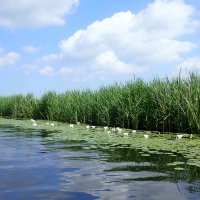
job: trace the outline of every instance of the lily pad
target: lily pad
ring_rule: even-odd
[[[173,169],[179,171],[184,171],[185,169],[186,168],[177,167]]]
[[[141,156],[145,157],[149,157],[151,155],[147,154],[141,154]]]

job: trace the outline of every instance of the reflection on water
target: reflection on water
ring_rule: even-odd
[[[181,161],[181,158],[172,156],[165,154],[152,154],[149,156],[141,156],[140,152],[129,147],[101,148],[91,149],[87,147],[92,146],[82,141],[78,143],[73,141],[54,141],[49,137],[47,132],[37,132],[18,130],[7,128],[0,128],[0,199],[7,200],[13,199],[17,200],[26,199],[50,199],[54,200],[63,199],[77,200],[78,199],[111,199],[120,200],[124,199],[149,200],[177,200],[192,199],[190,200],[200,199],[200,171],[197,167],[189,168],[185,171],[175,171],[166,163],[177,161]]]

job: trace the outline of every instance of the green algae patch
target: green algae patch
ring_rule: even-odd
[[[173,169],[179,171],[184,171],[185,169],[186,168],[177,167]]]
[[[190,139],[189,137],[177,139],[175,134],[157,134],[152,132],[138,131],[137,134],[131,134],[132,130],[124,130],[130,134],[126,137],[124,137],[120,134],[115,132],[108,133],[103,127],[91,128],[87,128],[85,124],[75,124],[72,128],[69,124],[65,123],[44,121],[42,120],[36,120],[37,125],[34,125],[30,119],[26,120],[19,120],[0,118],[0,127],[7,128],[15,128],[16,131],[20,131],[26,134],[35,134],[40,132],[42,137],[49,141],[84,141],[91,145],[86,146],[84,149],[87,150],[96,150],[98,149],[107,150],[115,148],[123,149],[125,148],[134,149],[138,150],[139,154],[144,157],[148,157],[151,156],[156,158],[157,154],[163,154],[170,157],[183,157],[187,162],[179,163],[173,162],[168,164],[167,166],[177,166],[181,168],[181,165],[186,164],[184,165],[200,167],[200,139],[196,136],[193,137],[196,139]],[[147,134],[148,132],[149,138],[147,139],[144,138],[144,134]]]
[[[172,163],[169,163],[166,165],[171,166],[184,165],[185,163],[186,162],[176,161]]]
[[[151,156],[148,154],[141,154],[141,156],[147,157]]]

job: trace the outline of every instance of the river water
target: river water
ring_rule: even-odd
[[[109,199],[120,200],[126,199],[145,200],[180,200],[189,199],[194,200],[200,199],[200,180],[198,180],[198,171],[191,171],[191,174],[167,170],[165,160],[168,159],[166,155],[155,155],[148,157],[142,157],[137,150],[124,147],[118,147],[110,149],[88,149],[92,145],[82,141],[78,142],[70,141],[58,141],[50,140],[47,133],[36,131],[20,131],[13,128],[2,127],[0,130],[0,200],[43,200],[47,199],[54,200],[60,200],[64,199],[75,200]]]

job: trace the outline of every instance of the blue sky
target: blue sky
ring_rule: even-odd
[[[1,0],[0,5],[0,95],[7,95],[33,93],[38,97],[45,92],[51,90],[62,92],[73,89],[87,89],[85,88],[97,89],[101,86],[111,84],[117,82],[124,82],[133,79],[134,76],[150,80],[154,76],[166,77],[164,76],[172,77],[177,75],[181,69],[183,75],[186,75],[188,71],[200,69],[200,1],[192,0],[142,0],[138,1],[130,0],[32,0]]]

